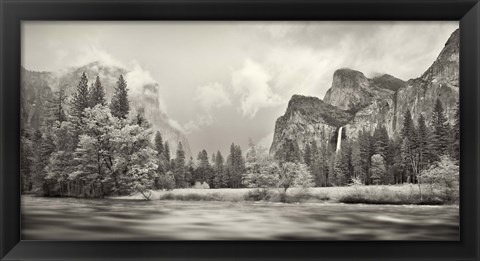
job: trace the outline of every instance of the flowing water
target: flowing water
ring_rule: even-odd
[[[336,152],[338,152],[341,148],[341,147],[342,131],[343,127],[340,127],[338,131],[337,144],[336,148]]]
[[[381,240],[459,240],[459,210],[457,206],[403,206],[381,205],[356,205],[321,203],[306,203],[298,204],[238,202],[198,201],[170,201],[154,200],[150,201],[107,199],[41,198],[29,196],[22,196],[22,240],[224,240]]]

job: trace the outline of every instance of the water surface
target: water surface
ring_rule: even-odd
[[[296,204],[241,202],[198,201],[171,201],[155,200],[151,201],[108,199],[40,198],[29,196],[22,196],[22,240],[29,240],[459,240],[459,210],[457,206],[404,206],[382,205],[354,205],[327,203],[308,203]]]

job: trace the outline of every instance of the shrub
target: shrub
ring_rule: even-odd
[[[217,193],[209,194],[199,194],[195,193],[181,194],[167,193],[165,194],[158,199],[163,200],[170,200],[191,201],[222,201],[222,197],[220,197]]]
[[[253,201],[268,200],[270,197],[268,190],[260,189],[252,189],[245,194],[244,199],[247,201]]]
[[[208,189],[210,188],[209,184],[205,182],[201,183],[197,181],[196,181],[193,187],[195,189]]]
[[[352,204],[390,204],[397,205],[404,204],[427,205],[440,205],[446,203],[437,197],[430,195],[424,195],[424,199],[422,200],[419,193],[412,190],[408,193],[403,193],[394,191],[386,187],[380,189],[376,189],[376,187],[365,187],[362,189],[358,187],[358,188],[352,190],[348,193],[344,195],[339,198],[339,202],[343,203]]]

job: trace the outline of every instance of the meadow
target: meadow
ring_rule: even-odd
[[[221,189],[205,189],[191,188],[167,190],[161,190],[151,191],[150,200],[168,200],[191,201],[226,201],[230,202],[249,201],[266,201],[275,202],[294,203],[315,202],[356,204],[359,203],[367,204],[422,205],[445,205],[458,204],[458,195],[450,196],[445,196],[440,190],[426,186],[422,186],[422,196],[418,185],[412,184],[403,184],[399,185],[379,185],[367,186],[363,185],[338,187],[317,187],[305,189],[299,188],[289,188],[285,195],[281,189],[269,189],[267,197],[263,198],[256,197],[257,194],[255,189],[247,188],[231,189],[227,188]],[[145,198],[140,194],[135,194],[130,196],[111,197],[121,199],[135,199],[142,200]]]

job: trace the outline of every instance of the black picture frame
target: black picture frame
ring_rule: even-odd
[[[115,1],[98,0],[0,0],[1,29],[0,34],[1,51],[0,130],[0,260],[144,260],[148,259],[175,260],[201,259],[206,260],[281,260],[285,259],[304,260],[479,260],[479,222],[480,214],[479,199],[480,99],[480,4],[475,0],[261,0],[122,0]],[[459,242],[391,241],[367,241],[363,242],[347,241],[205,241],[133,241],[100,241],[20,241],[20,181],[19,168],[20,78],[21,22],[25,20],[456,20],[460,21],[460,77],[461,145],[460,220],[461,234]]]

